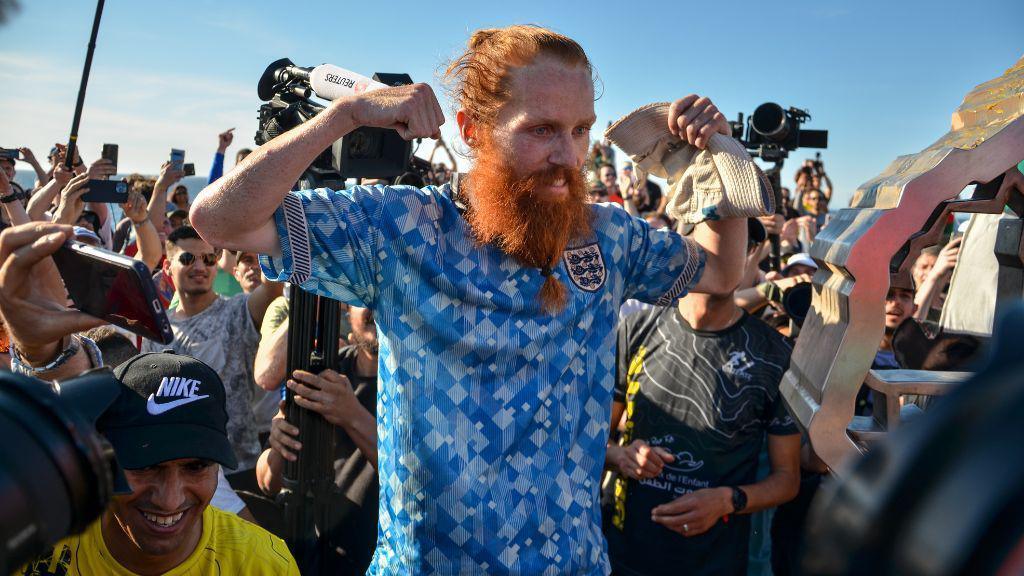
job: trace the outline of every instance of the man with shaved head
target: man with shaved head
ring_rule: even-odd
[[[588,204],[583,169],[595,117],[593,69],[583,49],[573,39],[537,26],[477,30],[446,72],[460,135],[475,161],[468,173],[441,187],[380,186],[288,192],[315,157],[336,140],[359,126],[394,128],[405,138],[438,137],[445,117],[430,87],[424,84],[387,88],[337,100],[308,122],[260,147],[233,171],[198,195],[190,220],[208,241],[228,248],[260,252],[267,276],[373,311],[380,332],[378,419],[380,506],[378,545],[369,574],[607,574],[610,570],[600,526],[599,494],[615,368],[615,318],[624,299],[669,303],[691,290],[727,294],[738,284],[745,254],[746,222],[722,219],[699,226],[692,238],[653,228],[617,207]],[[730,134],[726,119],[708,99],[690,95],[671,104],[666,131],[702,149],[713,133]]]

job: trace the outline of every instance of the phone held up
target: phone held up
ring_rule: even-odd
[[[75,241],[69,241],[52,256],[76,309],[161,344],[169,344],[173,339],[169,321],[159,298],[149,270],[144,263],[127,256]]]
[[[96,179],[90,179],[87,185],[89,190],[82,196],[82,200],[86,202],[109,203],[126,203],[130,189],[126,183],[118,180]],[[118,144],[103,144],[101,158],[109,161],[116,172],[118,159]]]
[[[104,144],[102,148],[101,158],[110,161],[115,171],[117,170],[118,158],[118,150],[119,148],[117,144]]]
[[[184,165],[185,151],[178,149],[173,149],[170,151],[170,155],[169,159],[172,169],[177,170],[184,170]]]
[[[109,203],[121,204],[127,202],[129,194],[129,187],[127,183],[119,180],[106,180],[90,179],[88,182],[88,192],[82,195],[82,201],[86,202]]]

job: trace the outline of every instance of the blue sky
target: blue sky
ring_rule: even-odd
[[[200,173],[207,171],[221,129],[237,127],[234,149],[251,144],[257,121],[256,81],[269,62],[286,56],[302,66],[328,62],[369,75],[376,71],[403,72],[434,85],[444,62],[460,50],[472,29],[517,23],[540,23],[576,38],[587,51],[604,85],[596,105],[599,128],[640,105],[693,93],[708,94],[731,119],[767,100],[808,109],[814,118],[806,127],[830,130],[830,146],[822,155],[843,203],[858,185],[880,172],[897,155],[920,151],[948,130],[950,115],[969,89],[1000,74],[1024,54],[1024,3],[1019,0],[807,2],[572,2],[532,1],[503,2],[175,1],[107,0],[80,135],[84,156],[95,159],[103,142],[119,143],[121,171],[155,172],[171,147],[183,148]],[[0,32],[0,147],[28,145],[41,157],[55,141],[66,141],[95,4],[90,1],[22,0],[22,9]],[[788,162],[783,181],[790,182],[800,160],[814,151],[798,151]],[[445,137],[455,139],[450,115]]]

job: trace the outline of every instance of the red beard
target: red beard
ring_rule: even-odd
[[[560,311],[566,302],[565,289],[551,274],[569,241],[586,236],[591,232],[591,214],[587,201],[585,180],[581,171],[556,166],[517,178],[512,165],[489,138],[484,138],[473,169],[469,172],[467,186],[471,196],[466,218],[479,244],[492,243],[525,266],[539,268],[549,274],[539,296],[546,311]],[[568,191],[564,197],[552,199],[540,198],[533,191],[544,188],[561,179],[565,181]]]

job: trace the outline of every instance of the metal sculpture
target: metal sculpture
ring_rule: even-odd
[[[872,437],[897,424],[892,407],[901,395],[924,391],[935,394],[963,379],[963,375],[869,370],[884,332],[884,302],[889,286],[910,286],[909,270],[921,249],[936,242],[949,212],[1002,213],[1005,205],[1019,217],[1024,214],[1024,178],[1017,168],[1024,155],[1024,57],[1000,77],[980,85],[970,92],[953,115],[951,131],[918,154],[898,157],[883,173],[858,188],[849,208],[838,210],[809,251],[820,267],[814,278],[812,309],[806,318],[781,390],[796,419],[807,432],[815,452],[831,469],[840,471],[851,455],[861,452]],[[856,394],[865,382],[885,399],[879,416],[869,422],[853,421]],[[959,199],[961,192],[970,184],[978,185],[969,199]]]

